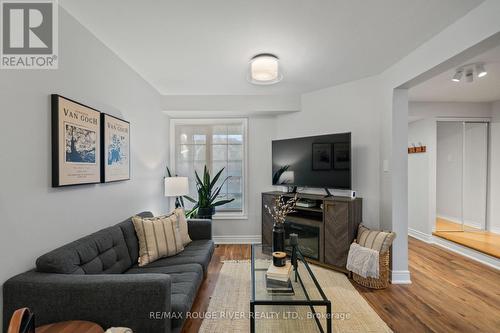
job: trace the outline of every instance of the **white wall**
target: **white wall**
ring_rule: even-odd
[[[168,127],[165,116],[160,112],[159,94],[138,75],[60,7],[59,14],[60,64],[58,70],[2,70],[0,74],[0,110],[2,118],[0,122],[0,210],[2,218],[0,237],[0,284],[12,276],[34,267],[35,259],[48,251],[99,229],[116,223],[142,210],[151,210],[157,214],[167,210],[166,201],[162,194],[162,178],[167,156]],[[89,185],[55,189],[51,187],[50,93],[58,93],[131,122],[131,180],[111,184]]]
[[[491,117],[491,103],[483,102],[485,103],[469,102],[409,102],[409,120],[412,121],[430,118],[444,118],[449,117],[453,118],[486,117]]]
[[[500,205],[498,204],[500,201],[500,101],[492,103],[492,121],[490,125],[490,169],[489,180],[490,186],[489,190],[488,211],[488,229],[492,231],[500,234]]]
[[[374,107],[374,99],[376,80],[372,78],[367,78],[302,95],[301,112],[277,116],[277,131],[279,139],[295,137],[316,135],[343,132],[352,132],[352,186],[358,196],[363,198],[363,222],[374,229],[379,227],[379,128],[379,114]]]
[[[434,224],[436,212],[436,121],[432,118],[415,121],[410,123],[408,133],[408,146],[421,144],[427,147],[426,153],[408,154],[408,228],[414,233],[419,234],[425,238],[432,233],[432,228]],[[411,103],[410,105],[410,114],[411,112]]]

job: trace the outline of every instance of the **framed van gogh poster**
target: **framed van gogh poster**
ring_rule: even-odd
[[[100,112],[87,106],[59,95],[53,94],[51,97],[52,111],[52,187],[99,183],[101,179],[101,121]]]
[[[126,121],[103,113],[101,116],[102,126],[102,138],[103,142],[102,149],[102,169],[101,176],[102,182],[110,182],[126,180],[130,180],[130,124]]]

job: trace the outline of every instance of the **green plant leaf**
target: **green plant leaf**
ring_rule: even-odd
[[[224,166],[216,175],[213,179],[211,183],[210,184],[210,189],[214,189],[213,188],[215,185],[217,181],[222,173],[224,169]]]
[[[186,212],[186,218],[192,218],[196,216],[197,212],[197,208],[194,208],[192,209],[188,212]]]
[[[168,177],[172,177],[171,172],[168,166],[166,167],[167,175]]]
[[[222,183],[216,190],[214,195],[211,196],[210,201],[211,202],[213,202],[219,194],[219,192],[220,192],[222,188],[225,183],[230,177],[226,177],[226,178]]]
[[[197,186],[202,186],[203,183],[200,178],[196,170],[195,171],[195,175],[197,183]]]
[[[204,169],[204,174],[203,185],[205,186],[209,186],[210,182],[210,175],[207,167],[205,164]]]
[[[182,197],[184,197],[184,198],[193,203],[197,203],[197,201],[191,197],[186,195]]]
[[[230,199],[222,200],[216,202],[212,204],[213,207],[220,206],[231,202],[235,200],[234,198]]]

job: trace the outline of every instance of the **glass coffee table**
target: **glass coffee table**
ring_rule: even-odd
[[[291,331],[306,332],[323,332],[332,333],[332,313],[331,302],[326,297],[309,266],[300,251],[297,247],[292,248],[292,256],[287,256],[287,260],[291,260],[293,268],[290,278],[293,289],[293,294],[272,294],[267,291],[266,282],[266,271],[272,263],[272,252],[271,247],[260,245],[252,245],[251,254],[251,277],[250,326],[251,332],[274,332],[274,333]]]

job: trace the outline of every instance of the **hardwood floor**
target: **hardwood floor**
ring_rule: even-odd
[[[469,259],[443,249],[437,246],[424,243],[410,237],[409,242],[409,262],[412,285],[390,285],[388,289],[375,291],[353,284],[384,321],[396,332],[500,332],[500,272]],[[207,275],[191,311],[207,311],[210,296],[214,289],[223,260],[241,260],[250,258],[250,247],[246,245],[219,245],[216,249]],[[189,319],[186,323],[183,332],[197,332],[202,321]]]
[[[500,259],[500,234],[484,231],[470,227],[464,226],[464,232],[458,232],[453,230],[460,230],[462,225],[438,218],[436,221],[436,230],[433,235],[440,237],[459,244],[468,247]],[[440,230],[451,230],[453,231],[438,231]]]

